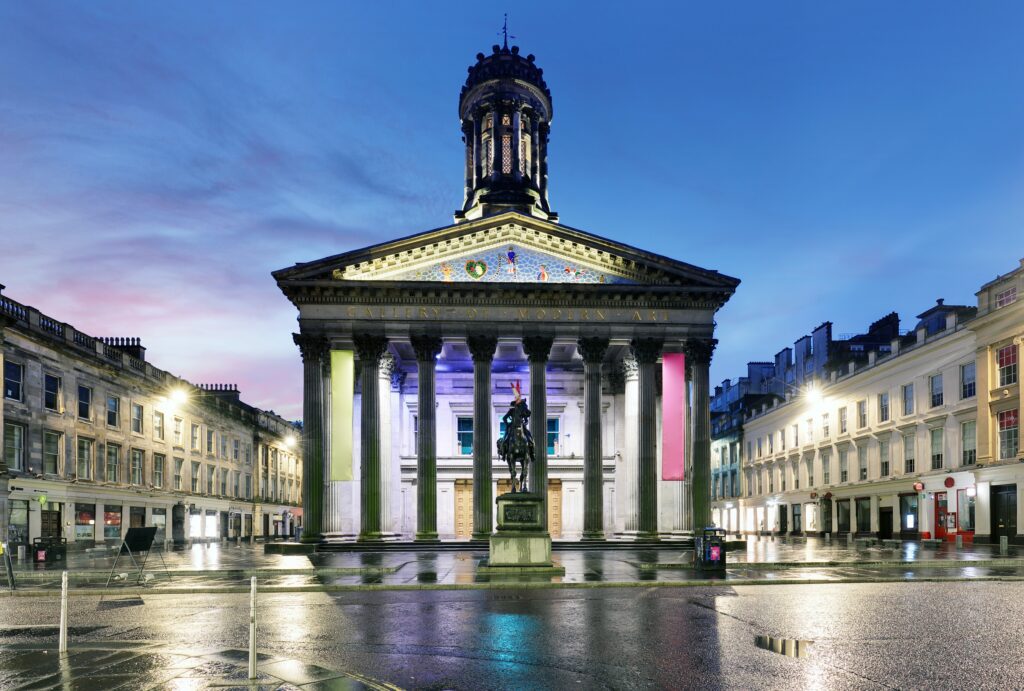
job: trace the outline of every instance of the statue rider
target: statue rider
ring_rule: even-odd
[[[528,458],[527,456],[526,463],[532,462],[535,457],[535,447],[533,438],[528,424],[531,413],[526,401],[521,394],[521,386],[519,381],[515,381],[510,384],[514,394],[514,400],[510,403],[510,407],[502,419],[506,426],[505,433],[499,442],[499,455],[508,460],[508,456],[513,447],[513,438],[517,431],[521,432],[526,441]]]

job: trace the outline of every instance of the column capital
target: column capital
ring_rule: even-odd
[[[712,338],[705,339],[691,338],[684,342],[683,347],[688,366],[693,365],[702,365],[706,366],[710,364],[713,352],[717,344],[717,340]]]
[[[547,362],[553,342],[553,337],[536,335],[522,337],[522,344],[527,357],[530,362]]]
[[[395,371],[397,366],[397,361],[390,352],[385,351],[380,357],[378,363],[380,378],[390,381],[392,375]]]
[[[429,334],[414,334],[410,336],[410,343],[416,355],[417,361],[433,362],[442,349],[443,345],[443,341],[441,337]]]
[[[638,375],[638,362],[632,355],[628,355],[621,360],[618,368],[623,377],[623,381],[635,381]]]
[[[624,392],[625,384],[625,373],[620,362],[620,364],[612,368],[608,373],[608,378],[610,393],[615,394],[620,394]]]
[[[596,337],[586,337],[578,339],[577,344],[578,349],[585,363],[600,364],[603,360],[609,345],[609,339]]]
[[[329,345],[327,339],[322,336],[318,335],[299,333],[297,334],[293,333],[293,342],[299,347],[301,356],[304,362],[314,362],[322,360],[328,351]]]
[[[496,349],[497,341],[497,337],[483,334],[473,334],[466,337],[466,343],[471,353],[473,361],[478,362],[490,362],[493,358]]]
[[[387,348],[388,341],[386,337],[378,335],[368,334],[353,334],[353,341],[357,357],[361,361],[371,361],[376,363],[381,357]]]
[[[631,342],[632,351],[634,357],[639,364],[651,364],[656,363],[661,354],[664,342],[660,339],[650,338],[634,338]]]

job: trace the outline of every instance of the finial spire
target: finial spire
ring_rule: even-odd
[[[514,35],[510,36],[508,32],[508,13],[504,13],[504,21],[503,28],[500,33],[502,34],[503,38],[503,44],[504,50],[508,50],[508,38],[516,39]]]

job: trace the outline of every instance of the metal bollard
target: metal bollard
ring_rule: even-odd
[[[1000,536],[999,548],[1000,554],[1004,556],[1008,554],[1008,536]]]
[[[61,603],[60,618],[59,643],[59,653],[63,654],[67,654],[67,635],[68,613],[68,573],[65,569],[62,573]]]
[[[962,549],[963,547],[963,536],[959,534],[955,536],[955,545],[957,549]]]
[[[257,579],[254,575],[251,579],[250,608],[249,654],[249,679],[257,679],[256,639],[256,603]]]

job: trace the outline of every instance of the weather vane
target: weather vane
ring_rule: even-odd
[[[513,35],[509,35],[507,26],[508,22],[508,14],[504,12],[504,22],[502,30],[498,33],[503,36],[503,43],[506,50],[508,49],[508,38],[516,39],[516,36]]]

